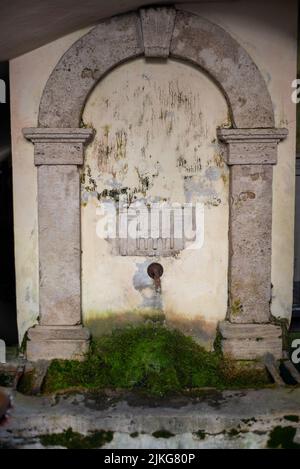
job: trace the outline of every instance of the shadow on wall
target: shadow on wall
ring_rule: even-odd
[[[13,215],[12,180],[12,167],[11,154],[10,131],[10,116],[8,80],[9,76],[8,67],[8,63],[0,63],[0,79],[5,82],[6,92],[6,103],[0,102],[0,207],[0,338],[4,340],[8,346],[18,344],[16,313],[15,274],[14,259]]]

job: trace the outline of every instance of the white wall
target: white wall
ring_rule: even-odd
[[[270,92],[275,111],[276,126],[286,126],[290,133],[288,139],[279,145],[279,161],[274,171],[273,240],[272,267],[273,298],[271,307],[274,315],[284,317],[290,317],[292,298],[294,191],[295,129],[295,107],[290,98],[291,90],[290,85],[296,74],[296,28],[297,8],[296,1],[292,0],[287,4],[283,2],[244,1],[193,5],[183,7],[203,16],[225,28],[247,50],[262,72]],[[20,341],[27,329],[37,321],[38,313],[38,282],[36,172],[33,162],[33,145],[25,141],[21,132],[22,127],[36,126],[40,98],[48,77],[61,56],[84,31],[80,31],[11,61],[12,127],[14,184],[15,236],[18,320]],[[202,96],[203,90],[196,88],[196,82],[204,83],[207,78],[202,77],[200,73],[185,66],[180,69],[175,64],[167,67],[163,79],[167,80],[172,68],[179,81],[187,76],[191,77],[191,82],[195,84],[192,91],[203,98],[199,105],[211,123],[222,121],[225,112],[223,100],[211,84],[206,83],[205,87],[213,98],[213,106],[208,113],[206,96]],[[215,303],[209,302],[213,295],[209,290],[216,287],[208,280],[205,284],[198,283],[207,305],[215,306],[210,309],[215,319],[224,314],[223,282],[219,298]],[[107,92],[111,92],[118,87],[109,81],[125,78],[118,76],[120,68],[107,77],[98,85],[87,106],[85,116],[92,112],[91,100],[106,87]],[[88,291],[84,281],[84,309],[87,315],[90,310],[99,309],[98,297],[97,302],[92,302],[93,295]],[[187,311],[181,303],[182,294],[173,295],[172,286],[170,282],[163,287],[170,292],[169,299],[170,311],[174,309],[170,299],[176,299],[176,304],[181,311]],[[225,227],[226,197],[221,185],[217,188],[221,192],[224,211],[218,215],[220,226]],[[133,70],[140,70],[141,62],[124,65],[125,74]],[[209,277],[220,282],[225,271],[222,266],[221,272],[209,273]],[[191,305],[190,314],[199,317],[208,313]],[[93,125],[101,130],[101,126],[104,121],[99,120],[95,110]],[[212,137],[210,128],[204,145],[207,150]],[[220,251],[220,259],[225,259],[225,244]],[[184,112],[179,118],[178,127],[182,129]],[[157,68],[158,77],[153,81],[158,83],[163,72]],[[185,84],[180,82],[181,87],[190,86],[190,80],[185,79]],[[216,213],[221,207],[213,207],[208,213]],[[132,81],[143,81],[140,76],[135,76]],[[136,158],[136,150],[132,149],[132,159]],[[134,298],[139,299],[135,291],[131,289]],[[210,158],[212,154],[206,153],[203,158]],[[119,111],[125,113],[122,102]],[[128,92],[132,93],[134,88],[129,87]],[[217,303],[221,309],[215,311]],[[98,264],[93,271],[98,272]],[[161,183],[157,189],[161,190]],[[105,309],[102,302],[101,309]],[[172,143],[174,149],[175,139]],[[201,294],[195,289],[197,295]]]

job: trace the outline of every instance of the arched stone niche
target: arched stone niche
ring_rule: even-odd
[[[281,328],[272,324],[269,304],[271,293],[272,171],[277,159],[277,144],[287,136],[287,129],[275,129],[272,103],[264,79],[249,55],[224,29],[196,15],[166,7],[142,9],[138,12],[123,15],[103,21],[74,44],[63,56],[50,76],[43,93],[40,105],[38,128],[24,129],[24,136],[35,144],[35,163],[38,169],[39,262],[40,266],[40,324],[28,331],[27,357],[31,360],[59,358],[81,358],[88,347],[89,331],[81,325],[80,219],[79,166],[83,164],[84,146],[93,136],[92,130],[80,127],[82,112],[89,93],[104,75],[122,62],[143,56],[167,61],[169,57],[186,61],[206,72],[219,87],[226,98],[231,116],[233,129],[218,129],[218,138],[227,145],[227,163],[230,167],[229,274],[228,310],[226,321],[220,324],[223,349],[239,359],[257,358],[270,351],[279,359],[282,355]]]

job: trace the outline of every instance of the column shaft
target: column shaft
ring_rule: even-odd
[[[228,314],[231,322],[242,323],[267,323],[270,319],[271,281],[271,243],[272,221],[272,173],[273,169],[271,165],[236,165],[230,167],[230,229],[229,236],[230,248],[229,271],[229,285],[230,289]]]
[[[271,291],[271,259],[272,237],[272,190],[273,166],[277,161],[277,143],[287,136],[286,129],[220,129],[218,133],[220,140],[227,144],[227,163],[230,167],[230,180],[229,201],[230,205],[229,236],[229,256],[228,309],[226,321],[221,322],[219,327],[222,338],[222,348],[225,354],[229,354],[236,359],[255,359],[260,358],[267,353],[271,353],[279,360],[282,355],[282,332],[280,327],[274,324],[270,313]]]
[[[81,320],[80,273],[80,208],[79,177],[77,165],[58,165],[50,166],[44,165],[38,167],[38,209],[39,231],[39,252],[40,286],[39,290],[40,304],[40,325],[73,325],[80,324]]]
[[[35,144],[35,163],[38,168],[38,212],[39,234],[39,270],[40,282],[39,287],[40,309],[39,324],[28,331],[27,354],[28,359],[34,361],[41,359],[51,360],[55,358],[70,359],[82,359],[87,351],[89,343],[89,331],[81,325],[81,285],[80,200],[80,184],[78,166],[83,163],[83,146],[93,134],[89,129],[37,129],[24,129],[24,135]]]

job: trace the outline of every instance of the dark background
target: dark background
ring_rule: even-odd
[[[11,143],[10,140],[10,114],[9,91],[9,68],[8,63],[0,63],[0,79],[4,80],[6,84],[6,104],[0,103],[0,338],[6,341],[6,345],[17,345],[16,304],[15,279],[14,256],[13,214],[12,177]]]

